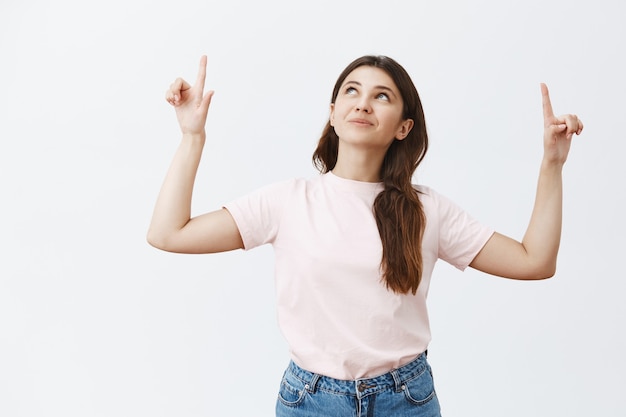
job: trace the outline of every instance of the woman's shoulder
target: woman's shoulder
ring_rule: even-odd
[[[320,181],[317,177],[314,176],[309,178],[305,177],[295,177],[283,179],[278,179],[272,182],[259,186],[248,194],[250,195],[272,195],[284,198],[300,191],[304,191],[313,187]]]
[[[420,200],[426,209],[430,208],[440,210],[444,209],[445,210],[451,207],[457,207],[456,203],[445,195],[433,188],[429,186],[422,184],[413,184],[414,187],[418,192]]]
[[[433,188],[427,185],[421,184],[413,184],[414,189],[417,191],[421,201],[427,200],[431,200],[438,199],[441,195]]]

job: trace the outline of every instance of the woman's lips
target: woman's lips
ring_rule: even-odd
[[[365,119],[357,118],[353,118],[355,119],[350,119],[349,122],[350,123],[361,126],[370,126],[374,124]]]

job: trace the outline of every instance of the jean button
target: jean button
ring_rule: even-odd
[[[370,385],[363,382],[360,382],[357,388],[359,392],[363,393],[366,389],[373,388],[376,386],[374,385]]]

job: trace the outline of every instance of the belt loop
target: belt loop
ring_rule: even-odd
[[[397,369],[394,369],[390,371],[390,373],[394,381],[395,389],[396,392],[400,392],[402,389],[402,382],[399,374]]]
[[[316,388],[316,386],[320,378],[320,375],[314,373],[312,378],[311,379],[311,380],[305,387],[308,392],[312,394],[315,392]]]

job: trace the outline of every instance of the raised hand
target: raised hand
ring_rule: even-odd
[[[202,56],[200,62],[196,83],[192,86],[180,77],[174,81],[166,92],[166,100],[175,108],[176,114],[180,128],[183,134],[204,134],[205,127],[208,110],[214,91],[209,91],[204,95],[204,87],[206,74],[207,56]]]
[[[555,117],[552,107],[547,86],[542,83],[541,88],[543,108],[544,124],[544,160],[548,162],[562,164],[566,161],[570,148],[572,136],[575,134],[580,135],[583,129],[583,123],[576,115],[570,114]]]

